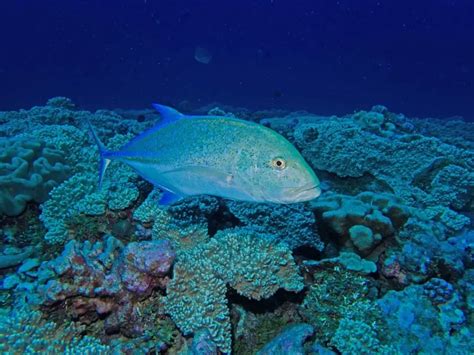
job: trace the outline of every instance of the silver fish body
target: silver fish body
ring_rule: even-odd
[[[256,123],[232,118],[216,116],[185,116],[170,107],[155,105],[162,115],[162,122],[136,137],[116,152],[105,151],[94,134],[104,160],[101,170],[102,176],[110,160],[118,160],[131,166],[144,178],[168,193],[168,199],[172,202],[180,197],[205,194],[243,201],[287,203],[301,202],[315,198],[320,194],[319,181],[313,171],[294,147],[283,137],[274,131]]]

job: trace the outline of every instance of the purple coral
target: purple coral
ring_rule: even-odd
[[[127,245],[122,252],[118,264],[119,273],[123,284],[128,291],[138,294],[146,294],[156,286],[165,287],[166,278],[163,278],[169,271],[174,260],[174,252],[171,248],[170,243],[166,240],[157,240],[153,241],[134,242]]]
[[[104,330],[108,333],[115,333],[119,331],[126,335],[139,335],[142,331],[142,327],[139,321],[140,312],[138,308],[138,302],[150,294],[156,288],[165,288],[168,280],[166,274],[170,271],[175,255],[170,243],[165,240],[147,241],[130,243],[124,248],[121,242],[110,236],[102,242],[98,242],[93,245],[89,242],[79,243],[73,240],[67,244],[62,254],[57,258],[42,265],[40,269],[40,276],[37,289],[41,305],[52,306],[65,301],[69,315],[84,322],[92,322],[100,316],[106,318]]]

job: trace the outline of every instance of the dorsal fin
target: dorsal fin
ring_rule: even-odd
[[[173,108],[155,103],[151,105],[160,113],[161,117],[161,121],[154,127],[153,127],[156,131],[156,129],[160,129],[169,124],[177,121],[185,117],[187,117],[186,116]]]
[[[134,145],[138,141],[152,134],[170,124],[184,118],[189,118],[193,116],[187,116],[172,108],[161,104],[153,103],[152,106],[160,113],[161,119],[157,124],[132,139],[121,148],[121,150],[127,149],[129,147]]]

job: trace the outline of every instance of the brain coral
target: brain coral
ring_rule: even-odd
[[[174,271],[174,276],[168,285],[165,306],[167,311],[185,335],[206,327],[211,334],[212,338],[223,352],[231,352],[231,341],[229,311],[226,298],[227,285],[235,289],[240,294],[249,298],[258,300],[272,296],[280,288],[297,292],[303,288],[303,282],[287,246],[276,242],[275,238],[267,234],[260,234],[250,229],[234,229],[220,231],[206,244],[197,246],[185,254],[180,255]]]
[[[12,216],[21,214],[29,201],[34,201],[38,203],[42,203],[47,199],[49,191],[67,178],[71,168],[68,164],[64,153],[45,141],[29,138],[17,138],[4,139],[0,140],[0,213]]]

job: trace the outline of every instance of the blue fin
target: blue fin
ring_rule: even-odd
[[[182,196],[173,193],[168,191],[162,191],[163,194],[159,202],[160,205],[170,205],[182,199]]]
[[[120,149],[125,150],[137,142],[143,139],[159,130],[172,123],[184,118],[189,118],[193,116],[187,116],[172,108],[164,105],[157,104],[156,102],[151,105],[160,113],[161,119],[157,124],[133,138]]]
[[[173,122],[175,122],[185,117],[187,117],[181,113],[173,108],[155,103],[151,105],[159,112],[161,116],[161,120],[154,128],[154,130],[157,129],[161,128]]]
[[[101,188],[105,172],[111,161],[111,159],[107,157],[109,154],[102,142],[101,142],[94,129],[91,123],[87,118],[86,122],[88,125],[90,133],[94,140],[97,145],[99,152],[100,156],[99,167],[99,189]]]

